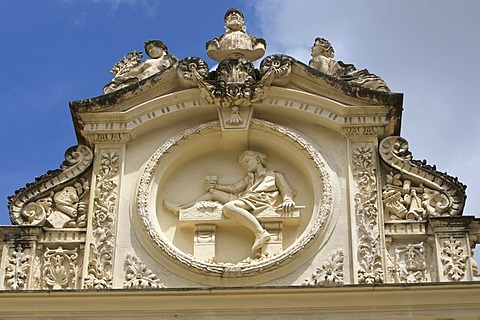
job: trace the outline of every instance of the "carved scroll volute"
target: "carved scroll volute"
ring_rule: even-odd
[[[92,151],[86,146],[82,145],[78,145],[68,149],[65,154],[65,160],[62,164],[59,169],[47,172],[45,175],[36,178],[35,182],[29,184],[24,188],[17,190],[14,196],[9,197],[9,205],[10,217],[12,224],[17,225],[43,226],[48,223],[54,227],[62,227],[66,226],[75,227],[80,227],[84,226],[85,220],[85,204],[81,201],[81,197],[88,191],[88,183],[80,178],[90,167],[93,157]]]
[[[249,106],[263,98],[265,91],[272,83],[276,79],[286,79],[291,72],[292,58],[286,56],[276,55],[268,57],[262,61],[260,73],[256,70],[251,62],[241,56],[236,56],[225,59],[219,65],[216,71],[208,73],[208,66],[202,59],[190,57],[180,61],[178,72],[179,79],[183,86],[188,87],[194,87],[195,84],[201,89],[203,97],[210,103],[214,104],[221,108],[230,108],[232,109]]]
[[[181,60],[178,65],[177,72],[178,77],[181,84],[183,86],[186,88],[193,88],[198,86],[200,89],[204,89],[202,86],[207,79],[209,74],[209,69],[208,65],[205,61],[200,58],[194,57],[188,57]]]
[[[405,214],[393,212],[392,216],[396,216],[401,219],[416,220],[423,220],[428,217],[433,216],[457,216],[462,214],[466,197],[465,191],[466,187],[458,179],[437,171],[435,166],[426,165],[426,161],[413,160],[412,155],[408,148],[408,143],[405,139],[395,136],[384,138],[380,144],[379,149],[379,153],[383,161],[394,171],[387,176],[387,183],[384,187],[383,197],[386,204],[390,203],[394,211],[402,210]],[[408,209],[407,206],[395,208],[395,196],[408,204]]]
[[[280,82],[284,82],[288,81],[289,76],[291,73],[293,61],[291,57],[284,55],[271,55],[263,59],[260,66],[260,72],[262,76],[262,80],[264,83],[269,85],[273,83],[277,84]]]

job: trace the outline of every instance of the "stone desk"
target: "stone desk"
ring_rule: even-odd
[[[212,260],[215,256],[215,236],[216,226],[220,225],[224,226],[235,225],[234,221],[224,216],[222,212],[223,206],[221,203],[213,201],[200,201],[191,207],[179,211],[179,223],[182,228],[189,228],[194,227],[195,231],[194,240],[194,254],[195,258],[203,260]],[[300,218],[300,209],[304,207],[299,206],[290,212],[276,211],[275,208],[267,209],[255,216],[262,225],[272,236],[268,244],[261,249],[261,254],[265,254],[272,255],[277,253],[283,251],[283,225],[295,225],[299,224]]]

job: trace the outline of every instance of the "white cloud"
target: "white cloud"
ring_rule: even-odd
[[[418,159],[426,158],[430,164],[436,164],[439,171],[447,171],[468,186],[467,193],[469,197],[464,214],[480,216],[480,181],[477,167],[479,162],[471,159],[480,159],[480,143],[478,137],[477,120],[480,116],[477,94],[479,84],[480,65],[477,60],[480,55],[480,34],[474,30],[480,30],[480,20],[474,15],[480,11],[480,2],[472,0],[462,2],[462,5],[443,0],[434,2],[407,0],[394,2],[386,1],[331,1],[303,0],[293,1],[261,0],[255,2],[255,17],[250,21],[257,21],[262,37],[266,39],[269,53],[286,53],[305,63],[309,61],[309,50],[316,36],[328,38],[335,50],[337,60],[355,64],[358,69],[366,68],[386,80],[391,90],[405,93],[402,132],[402,136],[408,140],[414,157]]]
[[[107,4],[110,8],[111,12],[118,10],[122,7],[125,6],[132,8],[137,8],[143,10],[146,15],[151,18],[156,16],[158,12],[159,5],[159,1],[149,0],[90,0],[96,4]],[[68,4],[72,3],[72,0],[60,0],[63,2]]]

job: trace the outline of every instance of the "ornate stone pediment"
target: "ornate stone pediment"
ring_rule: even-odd
[[[131,52],[113,66],[114,79],[104,87],[104,95],[70,103],[79,145],[67,150],[64,164],[16,192],[9,201],[9,211],[14,226],[0,230],[3,240],[1,266],[4,288],[11,290],[109,290],[113,289],[160,290],[163,294],[198,287],[248,287],[254,292],[259,285],[269,293],[273,286],[317,287],[392,284],[471,281],[475,279],[478,269],[472,257],[472,249],[480,238],[480,220],[463,216],[465,185],[424,162],[413,160],[406,141],[399,137],[403,95],[392,92],[380,77],[333,59],[333,48],[323,39],[316,39],[309,65],[285,55],[275,54],[263,58],[258,65],[252,63],[265,55],[266,41],[247,33],[241,11],[233,8],[225,16],[226,33],[207,42],[206,54],[219,63],[213,70],[199,57],[187,57],[179,60],[168,52],[165,44],[157,39],[145,43],[146,61],[139,52]]]

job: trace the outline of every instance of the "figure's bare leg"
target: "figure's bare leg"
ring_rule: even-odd
[[[262,247],[270,240],[271,236],[261,225],[257,219],[248,211],[249,208],[250,207],[240,200],[234,200],[226,203],[223,208],[223,212],[225,216],[235,221],[251,230],[255,235],[255,241],[252,247],[252,252],[256,251]]]
[[[200,201],[218,201],[222,203],[226,203],[231,200],[232,196],[231,194],[222,191],[216,190],[212,190],[212,192],[208,192],[204,194],[198,198],[188,203],[184,204],[175,204],[167,200],[163,200],[164,207],[168,210],[178,215],[179,210],[191,207],[196,203]]]

